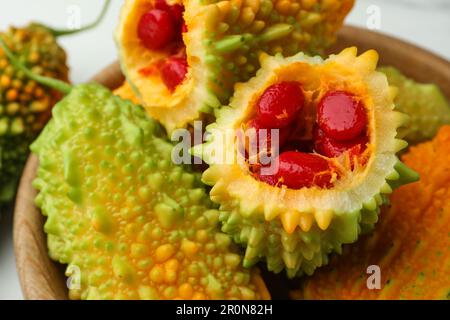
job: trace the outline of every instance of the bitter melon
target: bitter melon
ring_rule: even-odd
[[[31,149],[39,158],[39,168],[33,185],[39,192],[35,201],[47,219],[44,226],[51,258],[68,265],[67,274],[72,276],[69,294],[71,298],[94,299],[260,299],[269,297],[266,287],[256,270],[245,270],[240,265],[241,258],[230,237],[218,231],[218,212],[211,203],[198,177],[172,162],[172,145],[160,137],[161,131],[159,125],[147,116],[142,108],[113,95],[109,90],[97,84],[82,84],[74,87],[55,79],[34,74],[17,59],[0,37],[0,46],[16,68],[35,81],[59,90],[68,95],[52,109],[52,118],[36,141],[32,144]]]
[[[288,56],[301,51],[312,53],[322,53],[324,49],[334,42],[335,34],[353,5],[354,0],[225,0],[221,1],[177,0],[170,1],[158,0],[127,0],[124,5],[116,36],[122,69],[135,93],[150,115],[161,122],[170,133],[177,128],[182,128],[205,113],[226,104],[233,93],[235,82],[245,81],[254,76],[259,67],[258,54],[260,50],[270,53],[281,53]]]
[[[9,203],[14,197],[17,183],[29,152],[29,146],[39,133],[49,118],[52,106],[59,100],[60,94],[55,91],[27,78],[23,73],[12,66],[4,53],[0,48],[0,203]],[[95,22],[80,29],[70,30],[56,30],[37,23],[33,23],[25,27],[20,28],[10,27],[8,31],[0,33],[0,37],[4,40],[16,56],[29,68],[38,74],[68,81],[68,68],[66,62],[66,54],[57,41],[57,37],[82,32],[95,27],[103,18],[111,0],[107,0],[101,13]]]
[[[243,244],[246,248],[244,266],[250,266],[262,258],[267,260],[268,269],[278,273],[285,268],[289,277],[304,274],[312,274],[316,268],[327,263],[329,252],[341,252],[342,244],[355,242],[362,231],[370,230],[377,221],[380,206],[388,202],[388,197],[394,188],[418,178],[417,174],[408,168],[397,158],[396,153],[408,145],[405,141],[397,138],[397,129],[408,120],[404,114],[394,110],[393,94],[384,75],[376,70],[378,55],[373,49],[357,57],[356,48],[349,48],[324,60],[319,57],[309,57],[302,53],[288,58],[263,55],[261,59],[262,68],[250,82],[237,85],[230,107],[220,110],[217,121],[206,128],[210,134],[205,144],[193,148],[193,153],[202,157],[211,166],[203,173],[202,180],[213,187],[210,194],[212,200],[220,204],[222,230],[232,235],[235,241]],[[239,138],[242,132],[256,133],[264,133],[252,145]],[[262,158],[274,153],[271,164],[279,165],[273,173],[263,173],[268,165]],[[263,129],[276,129],[272,134],[278,132],[279,142],[265,134]],[[250,152],[256,145],[257,153]]]
[[[32,151],[38,155],[40,163],[37,177],[33,184],[40,192],[35,201],[47,218],[44,228],[48,235],[49,252],[52,259],[68,265],[68,273],[79,287],[72,286],[70,297],[76,299],[257,299],[268,298],[268,293],[262,280],[256,270],[245,270],[240,265],[241,258],[230,237],[218,231],[218,212],[211,203],[197,175],[173,164],[171,160],[172,145],[157,136],[158,125],[147,117],[143,109],[112,95],[107,89],[97,85],[80,85],[72,89],[67,97],[55,106],[52,119],[36,142],[32,146]],[[79,270],[80,279],[77,283],[73,270]]]

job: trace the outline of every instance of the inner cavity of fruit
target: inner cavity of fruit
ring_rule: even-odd
[[[138,24],[137,33],[138,37],[143,45],[149,50],[158,51],[167,53],[165,58],[160,61],[154,62],[152,66],[145,67],[141,71],[145,74],[153,74],[147,71],[156,68],[161,78],[169,91],[174,91],[178,85],[182,83],[186,76],[188,68],[182,34],[187,31],[187,27],[183,18],[184,7],[179,4],[170,5],[164,0],[156,0],[153,8],[146,12],[141,16]]]
[[[361,99],[349,92],[336,90],[328,90],[318,102],[306,101],[305,96],[315,96],[310,94],[306,95],[302,87],[301,83],[293,81],[277,83],[266,88],[254,105],[254,116],[245,122],[243,126],[247,136],[251,140],[245,142],[245,150],[250,170],[255,178],[270,185],[278,187],[285,186],[291,189],[300,189],[306,187],[332,188],[334,181],[341,176],[342,166],[337,165],[342,160],[349,159],[349,170],[354,170],[356,161],[361,164],[365,164],[365,151],[369,142],[368,133],[368,118],[366,109]],[[260,162],[261,154],[274,155],[272,158],[276,165],[274,170],[267,171],[269,164]],[[274,139],[272,130],[277,130],[278,134]],[[305,116],[311,114],[315,116]]]

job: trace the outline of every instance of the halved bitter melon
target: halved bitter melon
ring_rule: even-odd
[[[162,128],[139,107],[114,95],[107,89],[97,84],[84,84],[73,86],[59,80],[39,75],[26,68],[0,37],[0,47],[15,68],[34,81],[57,90],[68,95],[51,110],[53,117],[30,149],[39,157],[39,168],[33,185],[39,192],[35,201],[47,218],[44,226],[51,258],[68,265],[67,275],[71,275],[69,291],[70,298],[97,299],[266,299],[270,297],[263,281],[256,270],[243,269],[240,263],[241,257],[231,238],[218,230],[218,212],[207,195],[198,175],[172,162],[172,145],[162,137]]]
[[[66,98],[55,106],[52,119],[36,142],[32,146],[33,152],[38,155],[40,163],[37,177],[33,184],[39,191],[36,203],[47,217],[44,228],[48,236],[48,245],[51,258],[67,265],[67,275],[71,277],[70,298],[77,299],[264,299],[271,298],[257,270],[248,270],[240,267],[241,256],[229,236],[218,231],[218,212],[212,204],[199,180],[198,175],[173,164],[171,157],[172,144],[159,137],[159,125],[148,117],[143,109],[112,95],[107,89],[95,84],[75,86]]]
[[[356,48],[349,48],[324,60],[319,57],[309,57],[301,53],[289,58],[261,56],[262,69],[247,83],[237,85],[235,94],[231,101],[231,107],[220,110],[217,121],[206,129],[210,132],[207,143],[193,148],[195,155],[201,155],[210,166],[202,176],[203,181],[213,187],[210,193],[212,201],[220,203],[222,230],[232,235],[236,241],[246,246],[244,265],[251,266],[261,258],[266,258],[268,269],[277,272],[285,269],[289,278],[303,273],[312,274],[316,268],[328,262],[328,253],[341,251],[341,244],[355,242],[361,232],[371,229],[377,221],[380,206],[387,203],[389,194],[398,186],[418,179],[417,174],[408,168],[397,158],[396,153],[407,146],[406,142],[396,138],[398,128],[408,120],[405,115],[394,110],[393,94],[384,75],[375,70],[379,55],[373,50],[357,56]],[[243,153],[236,132],[246,128],[251,124],[255,129],[254,121],[266,122],[266,127],[279,128],[281,153],[278,159],[279,170],[271,176],[258,173],[262,166]],[[365,128],[337,128],[337,133],[329,130],[317,136],[317,130],[324,130],[324,108],[333,106],[332,97],[341,99],[331,117],[344,110],[360,112],[360,122]],[[283,108],[270,125],[265,118],[278,107]],[[290,106],[292,101],[298,101],[300,111],[293,115]],[[346,134],[345,140],[336,141],[326,135]],[[292,117],[290,124],[279,124],[287,117]],[[272,109],[263,110],[267,103],[271,104]],[[285,130],[290,137],[281,139]],[[329,143],[323,144],[325,137]],[[284,97],[283,92],[291,93]]]
[[[166,3],[162,0],[127,0],[124,5],[116,37],[122,69],[139,99],[151,116],[158,120],[171,132],[176,128],[184,127],[202,114],[227,103],[233,92],[234,83],[247,80],[259,70],[258,52],[279,53],[289,56],[301,51],[315,54],[320,53],[334,41],[336,33],[355,0],[240,0],[222,1],[176,0]],[[169,21],[180,25],[180,10],[184,10],[185,27],[182,36],[174,33],[179,33],[179,26],[171,27]],[[163,11],[171,12],[170,16]]]

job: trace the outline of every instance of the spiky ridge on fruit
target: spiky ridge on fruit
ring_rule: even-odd
[[[393,67],[383,67],[378,69],[387,76],[389,84],[396,87],[398,91],[395,99],[395,103],[398,110],[410,116],[410,123],[399,131],[399,135],[403,136],[405,140],[412,144],[418,143],[433,138],[440,127],[446,124],[450,124],[450,106],[448,100],[436,84],[426,84],[418,83],[413,80],[408,78],[399,71]]]
[[[319,53],[335,41],[335,34],[353,5],[354,0],[228,0],[219,1],[179,0],[168,2],[183,4],[185,8],[184,17],[188,31],[183,36],[189,69],[187,75],[187,79],[172,92],[165,87],[158,73],[149,74],[141,72],[169,55],[170,49],[152,51],[145,47],[139,39],[136,30],[141,16],[153,7],[153,0],[129,0],[125,2],[116,36],[122,68],[138,97],[150,115],[161,122],[169,132],[176,128],[184,127],[202,114],[227,103],[233,92],[234,83],[241,81],[246,81],[253,76],[259,68],[258,52],[262,50],[271,54],[280,53],[287,56],[303,51],[313,54]]]
[[[15,194],[15,188],[23,166],[27,157],[29,145],[35,138],[42,128],[50,115],[50,109],[60,96],[54,91],[38,84],[32,80],[28,80],[22,72],[16,70],[10,63],[0,48],[0,202],[9,202]],[[36,73],[68,81],[68,69],[66,65],[66,55],[62,48],[58,46],[56,39],[49,30],[44,27],[36,25],[31,25],[24,28],[11,28],[6,32],[0,35],[6,42],[11,50],[15,53],[24,64]]]
[[[32,147],[32,151],[38,155],[40,164],[34,185],[40,192],[35,201],[47,218],[44,228],[47,233],[50,256],[61,263],[68,264],[67,273],[78,270],[81,277],[79,290],[74,286],[70,291],[70,298],[95,299],[255,299],[268,298],[268,293],[262,280],[256,271],[243,269],[240,265],[241,258],[230,237],[218,231],[218,213],[207,196],[198,176],[185,170],[171,161],[172,145],[158,136],[160,130],[156,122],[148,118],[143,109],[112,95],[106,88],[93,84],[76,86],[69,95],[55,106],[52,119]]]
[[[361,232],[372,228],[378,217],[379,207],[388,201],[388,196],[394,188],[406,182],[417,179],[417,175],[400,162],[395,153],[407,146],[406,142],[396,138],[398,128],[405,120],[405,115],[394,110],[393,97],[385,76],[375,70],[378,57],[376,51],[369,51],[357,57],[356,48],[349,48],[337,55],[332,55],[325,61],[318,57],[311,58],[301,53],[289,58],[263,56],[261,60],[262,67],[257,76],[245,84],[238,84],[230,108],[221,109],[216,123],[206,128],[211,134],[208,141],[201,146],[194,147],[194,153],[201,156],[211,166],[203,173],[202,180],[213,187],[210,193],[211,200],[220,204],[222,230],[232,235],[234,240],[246,246],[244,266],[252,265],[261,258],[266,257],[268,269],[277,272],[286,269],[288,276],[292,277],[303,273],[312,274],[316,268],[328,263],[328,253],[341,251],[341,244],[355,242]],[[266,87],[282,81],[298,81],[305,90],[305,106],[314,106],[328,90],[345,90],[359,97],[366,107],[368,115],[369,157],[366,164],[353,169],[344,167],[340,177],[330,189],[313,187],[295,190],[284,187],[275,187],[255,179],[249,172],[247,164],[239,161],[223,162],[223,159],[239,159],[234,132],[254,114],[254,103]]]
[[[450,271],[450,247],[448,230],[450,222],[450,163],[447,158],[450,152],[450,126],[443,126],[433,140],[413,147],[402,158],[406,164],[421,173],[421,181],[396,190],[391,197],[392,207],[382,211],[379,224],[373,233],[362,238],[355,244],[344,248],[344,254],[333,258],[329,266],[320,270],[312,277],[306,280],[302,289],[292,293],[294,298],[315,299],[449,299],[450,285],[448,278]],[[370,290],[367,286],[367,268],[372,265],[379,266],[381,271],[381,290]]]

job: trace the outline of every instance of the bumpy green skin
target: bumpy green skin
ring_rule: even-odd
[[[4,137],[0,137],[0,181],[0,204],[6,204],[14,198],[18,178],[28,155],[29,151],[29,142],[30,144],[34,136],[18,135],[20,136]]]
[[[222,231],[232,235],[234,241],[247,248],[243,265],[248,267],[265,258],[268,270],[278,273],[285,269],[287,277],[291,278],[305,274],[312,275],[316,268],[328,264],[329,259],[328,255],[332,252],[342,254],[342,244],[355,242],[361,232],[371,230],[378,219],[379,208],[373,211],[366,210],[348,213],[334,219],[328,230],[324,231],[314,224],[308,232],[299,230],[290,234],[285,231],[279,219],[275,219],[270,222],[258,221],[258,217],[252,216],[244,218],[239,216],[238,210],[229,211],[225,204],[219,208],[221,212],[220,219],[223,224]],[[387,197],[379,197],[383,204],[387,202]],[[239,217],[242,221],[235,221]]]
[[[399,130],[399,135],[403,136],[411,145],[431,139],[435,136],[439,128],[446,124],[450,124],[450,106],[446,98],[437,85],[433,84],[422,84],[406,77],[398,70],[393,67],[383,67],[378,70],[382,72],[388,77],[389,84],[398,88],[398,93],[395,99],[396,109],[410,116],[410,121],[409,125]]]
[[[171,161],[172,145],[158,136],[162,132],[156,122],[147,117],[143,109],[112,95],[107,89],[94,84],[76,86],[67,97],[55,106],[52,119],[31,148],[39,156],[40,165],[34,185],[40,192],[35,201],[46,217],[45,230],[48,234],[48,245],[51,258],[68,265],[67,274],[81,274],[80,287],[70,290],[70,298],[95,299],[169,299],[178,297],[189,298],[258,298],[257,288],[252,284],[250,271],[240,268],[240,258],[230,238],[218,230],[218,213],[201,184],[199,175],[191,173]]]
[[[247,2],[243,1],[242,7],[236,6],[233,10],[238,11],[231,14],[214,29],[207,25],[204,32],[205,60],[208,67],[206,71],[211,82],[209,86],[213,95],[217,97],[222,105],[226,105],[233,94],[233,87],[236,82],[245,82],[251,78],[260,67],[258,53],[265,52],[273,55],[280,54],[291,56],[299,52],[306,52],[311,55],[323,54],[326,48],[330,47],[335,40],[335,33],[339,28],[344,18],[353,5],[354,0],[333,0],[323,1],[319,0],[305,1],[286,0],[288,7],[284,13],[280,12],[279,1],[256,0]],[[265,23],[265,28],[256,32],[251,30],[257,20]],[[200,3],[204,5],[219,4],[222,0],[208,0]],[[252,12],[251,17],[245,18],[244,9]],[[246,63],[237,63],[237,57],[245,58]],[[254,9],[253,4],[257,4]]]
[[[290,234],[286,232],[279,219],[275,219],[269,222],[265,221],[263,216],[250,213],[243,215],[242,208],[225,203],[220,205],[220,220],[222,224],[222,231],[232,236],[233,240],[246,248],[243,263],[245,267],[250,267],[262,259],[266,260],[268,270],[278,273],[284,270],[289,278],[305,275],[312,275],[317,268],[328,264],[330,253],[342,254],[342,245],[356,242],[360,235],[373,230],[377,222],[381,207],[389,204],[389,194],[394,189],[410,182],[418,180],[418,174],[402,164],[399,160],[395,168],[400,177],[396,180],[388,181],[391,191],[384,190],[375,196],[370,203],[365,204],[360,210],[339,214],[335,216],[327,230],[321,230],[315,223],[308,232],[298,229]]]
[[[26,78],[23,72],[17,71],[9,62],[0,48],[0,204],[10,202],[14,196],[18,180],[29,152],[29,146],[36,137],[43,127],[50,114],[50,109],[60,96],[53,91]],[[66,65],[66,56],[63,49],[59,47],[51,31],[43,26],[33,24],[25,28],[11,28],[6,32],[0,34],[14,54],[30,69],[39,74],[56,78],[67,81],[68,75],[68,69]]]

